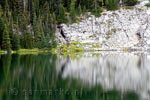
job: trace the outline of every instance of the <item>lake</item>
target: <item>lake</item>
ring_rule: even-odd
[[[108,52],[100,52],[102,53],[95,52],[91,53],[88,52],[81,54],[64,56],[45,53],[46,54],[24,55],[20,55],[16,54],[10,55],[0,55],[0,100],[146,100],[150,99],[150,55],[147,53],[138,53]]]

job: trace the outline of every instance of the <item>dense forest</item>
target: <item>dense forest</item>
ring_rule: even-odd
[[[103,9],[112,10],[118,9],[118,4],[119,0],[0,0],[0,49],[5,50],[17,50],[21,48],[29,49],[32,48],[51,48],[56,47],[55,34],[56,28],[58,24],[65,23],[71,23],[76,22],[76,21],[80,15],[85,13],[86,12],[90,12],[95,15],[99,16]],[[129,5],[133,5],[138,2],[136,1],[138,0],[122,0],[124,1]]]

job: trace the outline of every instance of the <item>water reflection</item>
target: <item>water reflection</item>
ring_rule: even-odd
[[[94,56],[85,55],[85,57],[81,57],[78,59],[72,59],[70,58],[69,62],[67,61],[66,63],[65,61],[64,58],[62,58],[60,57],[58,62],[61,62],[61,64],[58,64],[57,67],[57,73],[61,73],[63,79],[70,78],[72,78],[81,82],[82,85],[84,85],[88,86],[92,88],[96,86],[97,85],[101,85],[102,87],[105,91],[109,91],[114,90],[114,89],[119,91],[123,94],[128,92],[131,91],[135,93],[142,99],[146,100],[150,99],[150,93],[149,95],[150,87],[150,55],[144,54],[121,53],[118,54],[112,53],[102,53],[93,57]],[[65,63],[65,69],[63,66],[63,71],[64,72],[60,71],[62,69],[61,65],[62,65]]]
[[[0,55],[0,96],[0,100],[22,100],[26,99],[26,100],[30,98],[32,100],[42,100],[42,98],[49,99],[50,97],[43,96],[42,91],[50,89],[51,86],[52,88],[55,84],[54,85],[55,79],[53,82],[52,80],[56,78],[55,71],[55,65],[56,55],[53,55],[48,54],[44,55]],[[41,97],[40,95],[41,93]]]
[[[26,55],[0,55],[0,100],[60,100],[137,100],[141,99],[149,98],[149,70],[150,72],[149,66],[150,62],[149,61],[149,56],[144,54],[114,54],[115,53],[109,54],[105,53],[97,54],[85,53],[85,54],[73,58],[69,56],[65,57],[55,55],[51,54]]]

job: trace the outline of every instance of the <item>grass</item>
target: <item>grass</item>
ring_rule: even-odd
[[[75,55],[80,54],[84,52],[83,44],[82,44],[79,42],[72,41],[72,43],[68,46],[67,46],[64,44],[59,47],[60,48],[55,49],[55,52],[53,51],[55,53],[59,53],[64,56],[68,56],[66,55],[72,56],[73,59]]]
[[[48,48],[44,49],[40,49],[36,48],[30,49],[20,49],[15,51],[11,51],[11,53],[14,53],[22,55],[28,54],[32,54],[47,53],[53,53],[54,54],[61,53],[64,55],[68,54],[66,55],[71,54],[72,56],[73,53],[77,53],[78,51],[78,53],[82,51],[83,51],[82,45],[78,42],[72,42],[72,43],[68,48],[66,45],[62,45],[62,46],[58,48],[46,49]],[[0,50],[0,54],[5,54],[6,52],[7,51]]]
[[[58,51],[56,52],[58,52],[62,55],[64,56],[68,56],[69,55],[72,59],[75,58],[76,58],[83,54],[86,50],[93,51],[93,50],[96,51],[93,49],[98,48],[100,48],[102,46],[98,44],[93,45],[95,44],[89,43],[82,43],[74,41],[71,42],[73,43],[69,44],[71,45],[67,47],[64,43],[63,45],[59,47],[59,51],[57,48]],[[88,49],[86,48],[85,47],[85,46],[89,46]]]
[[[46,52],[50,52],[50,50],[48,49],[41,49],[36,48],[32,49],[20,49],[16,51],[14,51],[14,53],[23,54],[36,54]]]
[[[35,48],[33,49],[20,49],[16,51],[11,51],[11,53],[14,53],[22,55],[29,54],[34,54],[45,53],[49,52],[53,53],[51,50],[47,49],[41,49]],[[0,50],[0,54],[6,54],[6,51],[2,50]]]
[[[60,48],[60,52],[63,53],[71,53],[80,52],[84,51],[82,44],[81,44],[78,42],[72,42],[72,44],[67,47],[66,45],[62,45]]]

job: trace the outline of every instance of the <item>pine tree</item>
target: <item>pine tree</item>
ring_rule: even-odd
[[[79,16],[82,12],[81,4],[80,6],[79,4],[78,10],[78,14]]]
[[[52,15],[52,22],[53,22],[51,26],[52,26],[51,41],[51,48],[54,47],[56,47],[55,35],[56,29],[56,17],[54,13]],[[49,40],[49,42],[50,42],[50,41]]]
[[[5,35],[4,40],[7,40],[6,37],[10,38],[12,46],[12,49],[18,49],[19,47],[19,37],[22,48],[32,48],[33,40],[36,45],[39,45],[35,47],[43,48],[44,46],[47,47],[52,47],[55,39],[56,23],[59,24],[66,23],[71,20],[72,22],[76,21],[76,17],[77,13],[79,15],[85,12],[89,11],[93,14],[97,15],[101,13],[101,7],[105,6],[108,10],[116,10],[118,7],[118,0],[0,0],[0,5],[2,8],[0,7],[0,49],[2,45],[3,36],[3,32]],[[129,2],[125,2],[131,5],[135,4],[137,0],[123,0]],[[5,29],[5,23],[4,18],[8,23],[9,21],[9,26],[8,28],[6,24],[7,32]],[[16,27],[14,29],[13,25],[15,25],[19,28],[17,33],[14,31]],[[34,34],[32,34],[32,33],[32,28],[34,32]],[[9,36],[6,35],[9,32]],[[18,34],[20,31],[20,35]],[[13,15],[8,15],[11,14]],[[27,27],[30,26],[32,27]],[[6,45],[6,41],[5,42]]]
[[[51,34],[52,28],[52,18],[51,14],[47,14],[45,22],[44,31],[45,34],[48,35],[46,34]]]
[[[83,6],[83,13],[87,12],[86,8],[87,7]]]
[[[7,14],[9,11],[9,7],[8,2],[9,1],[5,0],[5,10]]]
[[[118,9],[118,0],[106,0],[106,6],[107,10],[114,10]]]
[[[63,6],[61,4],[59,7],[59,11],[57,19],[58,24],[64,23],[68,22],[67,21],[65,14],[65,10]]]
[[[10,39],[7,26],[5,24],[4,30],[2,34],[2,49],[5,50],[10,51],[11,50],[11,46]]]
[[[10,18],[11,19],[9,23],[9,35],[11,42],[12,45],[13,36],[14,32],[13,34],[13,20],[14,19]]]
[[[69,11],[70,10],[70,6],[71,0],[63,0],[64,7]]]
[[[71,0],[70,9],[70,15],[73,21],[77,20],[76,19],[75,4],[76,0]]]
[[[1,5],[0,6],[0,17],[1,17],[3,13]]]
[[[27,31],[26,30],[23,34],[23,37],[22,44],[24,48],[29,49],[33,48],[33,38],[31,33]]]
[[[0,49],[2,45],[2,36],[4,29],[4,22],[1,16],[0,17]]]
[[[36,22],[34,22],[34,47],[38,48],[42,48],[42,42],[44,35],[43,37],[44,34],[41,28],[41,25],[39,20]]]
[[[52,31],[53,35],[56,31],[56,17],[54,12],[52,15],[52,22],[53,20],[52,26],[53,31],[52,29]]]
[[[19,34],[17,33],[13,35],[11,43],[13,51],[14,50],[19,50],[20,46],[20,41]]]
[[[3,8],[5,8],[5,0],[0,0],[0,6]]]

